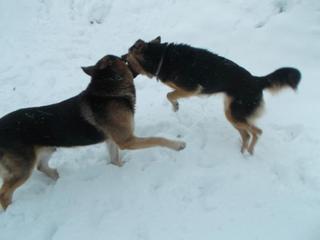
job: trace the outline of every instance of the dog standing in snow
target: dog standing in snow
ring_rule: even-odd
[[[123,56],[128,62],[133,71],[139,74],[145,75],[151,78],[155,77],[174,90],[166,95],[172,105],[175,112],[179,109],[178,99],[194,96],[221,93],[225,93],[225,114],[230,123],[239,131],[242,141],[241,152],[247,151],[252,155],[259,135],[262,135],[262,130],[254,125],[254,120],[260,115],[263,104],[263,89],[278,90],[285,87],[296,89],[299,83],[301,76],[300,72],[294,68],[281,68],[266,76],[262,77],[253,76],[245,69],[233,62],[227,59],[203,49],[196,48],[183,44],[165,43],[161,43],[161,37],[157,38],[149,42],[138,40],[129,49],[128,54]]]
[[[0,193],[0,203],[5,210],[11,202],[14,191],[28,179],[35,166],[42,172],[53,179],[58,179],[58,171],[49,167],[48,160],[57,147],[70,147],[94,144],[106,141],[107,143],[112,163],[121,166],[118,149],[138,149],[158,146],[165,147],[175,150],[181,150],[185,147],[185,143],[181,141],[175,141],[157,137],[141,138],[134,136],[134,129],[135,89],[133,82],[133,75],[124,61],[115,56],[107,55],[92,66],[83,68],[83,71],[91,77],[91,81],[86,90],[74,97],[59,103],[46,106],[21,109],[8,114],[0,119],[0,175],[4,181]]]

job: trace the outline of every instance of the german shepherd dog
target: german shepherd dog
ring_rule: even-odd
[[[118,148],[123,149],[138,149],[158,146],[165,147],[175,150],[182,150],[185,146],[184,142],[155,137],[145,138],[139,138],[134,135],[134,125],[133,121],[135,104],[135,90],[132,74],[125,62],[116,56],[108,55],[98,61],[96,65],[82,68],[84,72],[91,77],[91,81],[86,90],[74,97],[56,104],[45,106],[21,109],[8,114],[0,119],[0,172],[3,182],[0,192],[0,203],[5,210],[11,202],[13,192],[28,179],[34,167],[37,166],[38,170],[44,173],[51,178],[56,180],[59,176],[57,170],[49,167],[48,160],[57,147],[66,147],[83,146],[107,141],[112,163],[121,166],[122,162],[119,158]]]
[[[289,87],[295,90],[297,87],[301,77],[300,73],[297,69],[291,68],[281,68],[268,75],[261,77],[253,76],[246,69],[227,59],[210,52],[204,49],[195,48],[184,44],[162,43],[160,36],[150,42],[146,42],[140,39],[135,42],[133,46],[129,48],[128,54],[122,56],[129,64],[136,74],[140,74],[145,75],[151,78],[155,77],[174,90],[166,95],[171,103],[175,112],[179,109],[178,99],[199,95],[208,95],[218,93],[225,93],[225,114],[230,123],[238,130],[242,139],[241,153],[247,150],[252,155],[259,135],[262,135],[262,130],[254,125],[253,120],[260,115],[263,104],[263,89],[278,90],[285,87]]]

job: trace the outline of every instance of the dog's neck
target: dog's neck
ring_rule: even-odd
[[[162,52],[161,57],[159,63],[157,67],[157,69],[154,76],[155,76],[157,80],[159,80],[159,76],[163,63],[167,50],[168,46],[168,43],[165,43],[164,50]]]
[[[96,79],[90,82],[90,83],[85,91],[86,91],[88,95],[99,97],[125,97],[127,96],[134,97],[135,93],[135,89],[133,83],[130,81],[126,81],[124,78],[123,80],[109,77],[109,79]],[[118,75],[118,77],[123,77],[119,75]]]

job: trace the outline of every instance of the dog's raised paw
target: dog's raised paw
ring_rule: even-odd
[[[177,151],[181,151],[182,150],[186,147],[186,143],[182,141],[176,141],[174,149]]]
[[[174,102],[176,103],[172,104],[172,108],[174,112],[177,112],[179,109],[179,103],[178,102]]]

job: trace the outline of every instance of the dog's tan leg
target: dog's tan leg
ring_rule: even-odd
[[[252,156],[254,152],[254,148],[257,142],[258,138],[258,136],[262,134],[262,130],[259,128],[253,125],[250,125],[248,129],[249,129],[249,130],[252,135],[252,139],[250,144],[248,148],[248,151]]]
[[[9,154],[7,153],[2,156],[0,160],[0,166],[2,170],[3,184],[0,190],[0,203],[3,209],[6,209],[12,201],[12,197],[15,190],[25,182],[29,177],[35,165],[36,159],[33,149],[19,149],[20,152],[19,155],[13,154]]]
[[[37,157],[38,164],[37,169],[45,174],[49,177],[53,179],[53,180],[57,180],[59,177],[58,171],[55,169],[49,167],[49,163],[50,158],[52,155],[56,150],[56,148],[51,148],[47,147],[49,148],[43,148],[38,150]]]
[[[173,90],[175,91],[170,92],[167,94],[167,98],[170,102],[172,105],[174,113],[175,112],[179,110],[179,104],[177,100],[181,98],[184,98],[198,95],[200,93],[200,89],[198,89],[195,91],[190,91],[190,92],[178,89]]]
[[[249,144],[250,137],[249,133],[245,130],[244,129],[240,129],[236,128],[239,132],[241,136],[242,140],[241,153],[244,153],[245,150],[248,149],[248,142]]]
[[[240,122],[235,120],[232,115],[230,108],[230,104],[232,100],[231,98],[226,96],[225,99],[225,113],[226,117],[231,124],[238,130],[241,136],[242,140],[241,152],[242,154],[246,150],[252,155],[254,151],[254,147],[258,139],[258,135],[262,135],[262,130],[258,128],[253,125],[246,122]],[[252,137],[250,144],[249,143],[250,139],[250,135],[251,133]]]
[[[120,159],[118,146],[111,140],[109,140],[111,139],[107,140],[107,146],[111,160],[111,163],[120,167],[124,164],[123,163],[121,159]]]
[[[175,141],[164,138],[157,137],[153,137],[143,138],[132,136],[132,137],[123,142],[119,143],[119,147],[122,149],[137,149],[154,147],[158,146],[162,147],[166,147],[177,151],[184,149],[186,145],[184,142],[180,141]]]
[[[0,191],[0,203],[3,208],[4,209],[5,209],[10,205],[12,201],[12,197],[15,190],[20,186],[28,179],[29,175],[24,175],[26,176],[19,176],[13,177],[9,179],[4,179],[4,182]]]
[[[175,141],[163,138],[157,137],[140,138],[134,136],[134,132],[133,113],[127,109],[118,107],[113,111],[113,113],[103,129],[107,137],[108,135],[117,145],[121,149],[137,149],[153,147],[158,146],[165,147],[176,150],[181,150],[185,147],[185,143],[181,141]]]
[[[176,112],[179,110],[179,104],[177,100],[178,99],[177,96],[179,94],[176,94],[180,91],[177,90],[173,90],[175,91],[170,92],[167,94],[167,98],[171,104],[172,105],[172,109],[175,113]]]
[[[246,151],[248,147],[248,143],[250,139],[250,136],[246,128],[247,127],[245,127],[238,123],[237,122],[232,116],[230,108],[230,104],[231,100],[229,97],[225,97],[225,115],[227,119],[232,125],[233,127],[239,131],[240,135],[242,140],[241,153],[244,153],[245,149]]]
[[[232,111],[231,113],[230,105],[233,101],[231,97],[227,96],[225,96],[225,113],[226,117],[229,121],[240,133],[242,140],[242,144],[241,151],[243,154],[246,149],[252,156],[254,152],[254,148],[257,142],[259,135],[263,134],[262,133],[262,130],[251,123],[252,119],[252,116],[247,118],[246,120],[238,121],[232,116]],[[260,108],[256,109],[254,114],[259,115],[259,109],[261,112],[261,106]],[[252,138],[250,143],[249,145],[250,137],[249,132],[252,136]]]
[[[249,135],[248,133],[249,133],[253,136],[252,137],[251,141],[248,147],[249,137],[242,146],[241,152],[243,153],[245,148],[249,153],[249,154],[253,155],[254,151],[254,148],[257,142],[259,135],[263,134],[262,133],[262,130],[252,124],[250,124],[246,122],[235,122],[234,124],[236,128],[240,131],[241,130],[245,132]]]

